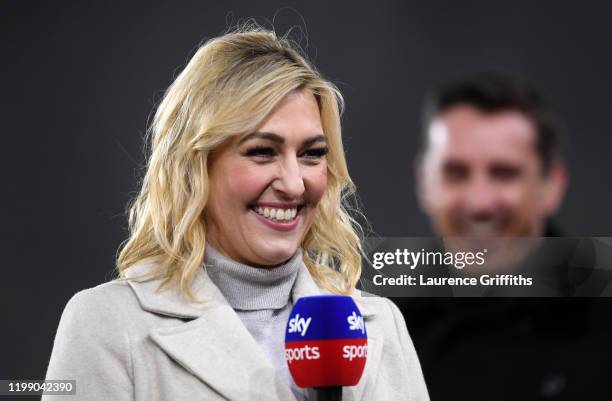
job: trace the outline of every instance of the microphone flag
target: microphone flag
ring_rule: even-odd
[[[321,295],[300,298],[294,306],[287,323],[285,339],[285,357],[291,374],[296,384],[301,388],[310,387],[353,386],[359,382],[365,366],[367,355],[367,334],[363,317],[353,299],[349,296],[333,295]]]

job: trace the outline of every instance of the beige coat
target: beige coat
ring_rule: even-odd
[[[193,284],[194,295],[206,302],[198,304],[185,302],[176,290],[156,292],[158,281],[114,281],[77,293],[68,303],[61,318],[47,372],[46,379],[76,379],[77,396],[43,396],[43,401],[62,400],[146,401],[215,400],[248,401],[295,401],[294,395],[276,372],[268,358],[252,337],[221,293],[208,277],[203,269],[199,269]],[[383,298],[361,296],[357,291],[354,297],[364,316],[367,328],[369,349],[365,370],[358,386],[343,388],[343,401],[357,401],[428,400],[428,395],[417,356],[401,314],[393,303]],[[303,296],[323,294],[303,265],[298,274],[292,294],[293,302]],[[130,277],[141,274],[150,267],[143,264],[129,269]]]

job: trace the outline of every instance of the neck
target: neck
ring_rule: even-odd
[[[205,250],[205,266],[207,274],[224,295],[233,308],[242,310],[279,309],[285,306],[289,302],[291,291],[299,269],[302,263],[302,257],[300,249],[285,263],[275,267],[259,268],[237,262],[223,255],[208,243]]]

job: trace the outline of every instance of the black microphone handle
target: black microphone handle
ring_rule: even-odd
[[[334,386],[332,387],[319,387],[315,388],[316,397],[314,401],[342,401],[342,386]]]

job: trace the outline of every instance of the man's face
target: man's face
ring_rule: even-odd
[[[449,109],[437,117],[429,127],[428,142],[419,170],[420,195],[422,206],[431,219],[434,230],[441,236],[487,237],[506,236],[542,236],[545,218],[553,213],[560,202],[562,192],[558,175],[543,172],[540,158],[536,151],[536,136],[535,127],[529,118],[520,112],[511,110],[489,113],[484,113],[470,106],[459,105]]]

